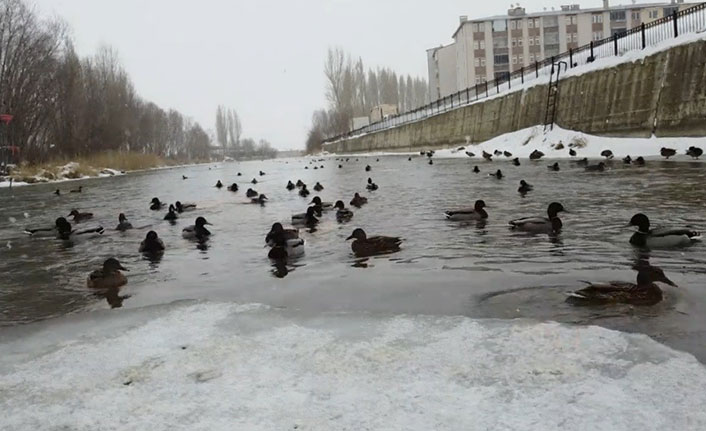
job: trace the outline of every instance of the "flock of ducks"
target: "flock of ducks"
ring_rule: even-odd
[[[660,282],[675,286],[659,268],[643,263],[634,267],[638,271],[636,284],[619,282],[604,284],[589,283],[586,288],[571,293],[566,301],[576,305],[623,303],[637,305],[652,305],[662,300],[662,291],[655,283]],[[333,212],[337,221],[343,223],[353,220],[354,214],[340,199],[334,203],[323,201],[318,195],[310,201],[305,212],[291,215],[292,228],[286,228],[279,222],[274,223],[265,237],[265,243],[269,248],[268,257],[279,264],[304,255],[305,241],[299,234],[299,228],[314,230],[324,213]],[[700,234],[690,229],[651,229],[650,222],[646,215],[640,213],[633,216],[628,225],[638,228],[628,242],[637,248],[667,248],[684,246],[700,239]],[[393,236],[369,236],[362,228],[356,228],[346,240],[352,240],[351,249],[356,257],[362,258],[399,251],[403,240]],[[566,211],[561,203],[553,202],[548,205],[546,216],[523,217],[508,221],[511,229],[533,233],[559,234],[564,226],[558,214]],[[116,258],[108,258],[102,267],[90,273],[87,279],[87,288],[114,293],[128,281],[121,271],[127,271]],[[61,241],[88,234],[102,234],[105,230],[101,227],[80,230],[74,229],[66,217],[59,217],[52,228],[26,229],[26,233],[33,235],[45,232],[54,233]],[[444,214],[447,220],[454,222],[487,220],[489,216],[484,200],[477,200],[472,207],[447,210]],[[192,224],[182,229],[183,238],[204,243],[213,234],[205,227],[212,225],[202,216],[197,216]],[[165,250],[165,245],[156,232],[151,229],[140,244],[138,252],[159,257]],[[174,223],[182,213],[197,210],[197,204],[177,202],[169,205],[164,220]],[[306,198],[310,193],[306,184],[299,180],[295,183],[289,181],[284,188]],[[249,187],[246,194],[252,204],[265,205],[268,198]],[[92,219],[93,213],[82,213],[75,209],[68,214],[75,224]],[[125,215],[120,213],[116,230],[124,231],[134,228]],[[605,162],[589,165],[587,159],[577,161],[589,171],[604,171]],[[368,198],[355,193],[349,204],[359,209],[368,202]],[[168,205],[155,196],[150,202],[149,210],[161,211]],[[492,154],[483,151],[482,157],[490,162],[494,156],[513,157],[510,152],[497,150]],[[518,191],[524,195],[534,188],[522,179]],[[704,154],[700,148],[692,147],[686,153],[695,159]],[[676,154],[675,150],[662,148],[661,155],[668,159]],[[369,192],[378,190],[378,186],[368,177],[366,188]],[[539,160],[545,155],[536,149],[530,156],[530,160]],[[622,161],[645,165],[641,157],[634,160],[628,156]],[[601,155],[610,161],[615,155],[607,149]],[[235,182],[226,188],[233,193],[240,189]],[[420,155],[425,155],[432,161],[434,151],[421,151]],[[313,188],[317,193],[325,189],[318,181]],[[551,171],[559,171],[559,163],[547,166]],[[500,179],[504,176],[499,168],[492,176]],[[222,189],[224,184],[219,180],[214,187]],[[520,158],[513,158],[513,165],[520,165]],[[367,164],[364,172],[370,172],[373,168]],[[576,151],[570,147],[571,156],[576,156]],[[82,187],[70,192],[81,193]],[[475,157],[473,153],[466,151],[468,157]],[[472,172],[481,172],[475,165]],[[257,179],[253,177],[252,184],[258,184]],[[54,194],[61,195],[59,189]]]

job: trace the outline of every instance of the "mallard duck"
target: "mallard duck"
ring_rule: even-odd
[[[243,173],[239,172],[235,175],[239,177],[243,175],[241,174]]]
[[[285,188],[289,191],[291,191],[295,189],[296,187],[290,180]]]
[[[371,169],[372,169],[370,165],[366,165],[365,170],[367,172],[371,171]]]
[[[553,164],[548,166],[548,169],[555,172],[560,171],[560,167],[558,162],[556,162]]]
[[[529,159],[532,160],[538,160],[542,158],[545,154],[542,152],[538,150],[535,150],[530,154]]]
[[[188,179],[189,178],[184,175],[182,175],[182,179],[185,180],[186,180]]]
[[[306,213],[302,214],[297,214],[292,216],[292,224],[295,226],[299,226],[312,227],[317,225],[320,221],[316,218],[316,214],[317,210],[315,206],[307,208]]]
[[[119,271],[129,271],[123,267],[117,259],[113,258],[108,258],[103,264],[102,268],[94,271],[90,273],[87,279],[87,287],[90,289],[102,289],[100,290],[117,289],[127,284],[127,278]]]
[[[684,228],[680,229],[650,229],[650,222],[648,217],[644,214],[638,213],[631,218],[628,226],[638,226],[638,231],[634,233],[630,239],[631,244],[638,247],[655,248],[668,248],[688,245],[701,239],[700,233],[696,231]]]
[[[163,219],[169,221],[173,221],[177,219],[178,219],[178,215],[176,211],[176,207],[174,205],[170,205],[168,209],[168,213],[165,215]]]
[[[265,194],[261,194],[256,198],[252,198],[251,201],[252,204],[258,204],[264,206],[266,202],[268,199]]]
[[[475,154],[473,152],[467,151],[464,153],[469,157],[475,157]],[[410,159],[411,161],[411,158]]]
[[[323,202],[319,196],[315,196],[309,204],[312,205],[319,206],[321,210],[328,211],[333,209],[334,208],[334,204],[330,202]]]
[[[607,158],[605,159],[610,160],[614,158],[614,155],[612,151],[608,149],[604,150],[600,153],[601,156]]]
[[[503,175],[500,169],[498,169],[495,173],[491,173],[487,175],[492,176],[499,180],[503,178]]]
[[[429,159],[428,162],[429,165],[433,165],[434,163],[433,164],[433,159]]]
[[[338,200],[334,206],[335,209],[337,209],[336,216],[337,221],[342,222],[348,221],[352,219],[354,214],[352,210],[346,209],[342,200]]]
[[[160,201],[159,198],[155,197],[151,200],[151,202],[150,209],[155,211],[161,209],[166,205]]]
[[[400,250],[401,239],[397,237],[377,236],[368,237],[363,229],[357,227],[350,236],[345,240],[355,239],[351,246],[353,253],[358,257],[366,257],[380,254],[384,254],[396,252]]]
[[[360,196],[359,193],[355,192],[353,199],[350,201],[350,205],[359,208],[363,205],[368,203],[368,201],[367,197]]]
[[[139,249],[139,253],[156,254],[162,253],[165,249],[165,246],[163,242],[155,231],[149,231],[144,239],[141,243]]]
[[[298,181],[297,179],[296,187],[300,188],[306,185],[299,179]]]
[[[559,232],[562,228],[562,222],[557,215],[560,212],[565,211],[563,206],[560,203],[554,202],[549,205],[547,212],[549,217],[532,217],[522,218],[510,221],[511,228],[514,229],[530,232]]]
[[[258,182],[256,178],[254,178],[251,180],[251,184],[255,185],[259,183]]]
[[[72,189],[71,188],[70,193],[82,193],[82,186],[80,186],[76,189]]]
[[[666,157],[664,158],[669,159],[671,157],[676,155],[676,150],[669,148],[662,147],[660,151],[661,156]]]
[[[520,183],[518,190],[519,193],[524,194],[528,193],[528,192],[533,190],[533,186],[528,183],[524,180],[521,180]]]
[[[319,192],[323,190],[324,188],[318,181],[313,188],[315,191]]]
[[[688,150],[687,149],[686,154],[694,159],[698,159],[703,155],[703,151],[701,148],[694,146],[690,146]]]
[[[503,154],[502,151],[496,149],[493,154],[496,156],[499,156]]]
[[[503,154],[506,158],[508,158],[512,157],[512,153],[507,151],[504,151]]]
[[[488,161],[492,161],[492,159],[493,155],[483,150],[482,155],[482,157]]]
[[[626,157],[622,159],[623,163],[628,165],[632,163],[632,159],[630,155],[627,155]]]
[[[174,204],[175,208],[178,213],[182,213],[186,211],[192,211],[196,209],[197,205],[193,203],[186,203],[182,204],[179,200]]]
[[[260,176],[262,176],[266,175],[264,171],[260,170],[259,173]]]
[[[474,166],[473,171],[475,173],[480,173],[480,168],[479,170],[478,166]]]
[[[371,178],[368,178],[367,183],[366,189],[370,191],[373,191],[378,190],[378,185],[374,183],[373,182]]]
[[[239,188],[240,187],[236,184],[238,183],[232,183],[228,188],[229,191],[234,192],[238,192]]]
[[[79,212],[77,209],[73,209],[68,216],[72,216],[73,218],[73,222],[78,223],[93,218],[93,213],[86,212],[84,213]]]
[[[569,154],[571,157],[575,157],[577,154],[577,152],[573,149],[569,149]]]
[[[479,220],[488,218],[488,213],[485,211],[486,203],[482,200],[477,200],[474,205],[474,208],[467,208],[463,209],[451,210],[445,212],[446,219],[452,221],[456,221]]]
[[[119,219],[119,223],[116,228],[117,231],[125,231],[133,228],[132,224],[128,222],[126,217],[124,213],[120,213],[118,219]]]
[[[588,166],[589,162],[587,158],[584,158],[577,161],[576,162],[577,165],[580,166]]]
[[[595,165],[589,165],[584,168],[588,172],[601,172],[605,171],[605,162],[601,162]]]
[[[61,194],[60,190],[58,189],[56,189],[54,193],[55,195],[60,196]]]
[[[215,187],[219,189],[223,187],[222,181],[218,180],[215,186]]]
[[[195,220],[195,224],[186,227],[182,230],[182,234],[183,238],[188,239],[194,239],[203,240],[208,238],[212,233],[205,228],[206,225],[212,225],[203,217],[199,217]]]
[[[302,185],[300,190],[299,191],[299,195],[302,197],[307,197],[310,195],[310,191],[307,188],[306,184],[305,184],[303,185]]]
[[[647,265],[639,268],[637,276],[636,284],[617,281],[604,284],[595,284],[587,281],[588,286],[580,290],[570,293],[566,301],[574,305],[600,305],[620,303],[641,306],[652,306],[663,300],[663,292],[654,282],[661,282],[676,287],[678,286],[667,277],[661,269]]]
[[[286,241],[289,240],[299,239],[299,231],[296,229],[285,229],[281,223],[277,222],[272,225],[270,232],[266,235],[265,240],[266,244],[271,247],[276,245],[277,241],[283,239]]]
[[[641,166],[645,166],[646,163],[644,158],[641,156],[640,156],[636,158],[633,163],[636,165]]]
[[[426,152],[427,157],[429,158],[433,157],[433,156],[435,153],[435,151],[431,150]],[[357,162],[357,159],[356,160]]]
[[[305,250],[304,246],[305,244],[304,240],[298,237],[298,231],[285,230],[280,223],[275,223],[266,237],[266,243],[272,247],[267,256],[271,259],[280,260],[282,259],[299,257],[304,254]]]
[[[258,192],[250,188],[248,188],[248,190],[246,192],[246,197],[249,198],[254,198],[258,196]]]
[[[521,164],[519,158],[515,158],[512,160],[512,164],[515,166],[520,166]]]

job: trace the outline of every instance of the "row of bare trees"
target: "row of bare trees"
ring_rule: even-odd
[[[229,108],[219,105],[216,114],[216,141],[219,146],[224,149],[224,153],[229,154],[237,159],[261,159],[276,158],[277,152],[268,141],[261,139],[257,142],[251,138],[241,138],[242,132],[242,126],[238,115],[235,109]]]
[[[1,113],[14,115],[14,119],[6,129],[1,145],[19,146],[22,159],[31,163],[59,157],[72,157],[110,150],[121,150],[148,153],[187,160],[204,159],[209,156],[210,138],[199,124],[174,110],[166,111],[137,95],[129,76],[121,65],[116,52],[112,48],[103,47],[92,57],[80,58],[75,51],[65,23],[57,19],[42,19],[24,0],[0,0],[0,107]]]
[[[339,48],[329,48],[324,68],[326,80],[326,95],[328,108],[314,112],[311,127],[307,136],[306,149],[309,153],[318,151],[324,139],[349,131],[351,127],[351,120],[355,117],[369,116],[372,108],[382,104],[396,105],[398,112],[412,110],[429,102],[428,85],[424,79],[401,75],[387,68],[365,69],[362,59],[353,60],[351,56]]]

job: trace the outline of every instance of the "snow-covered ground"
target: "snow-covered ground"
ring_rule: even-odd
[[[706,430],[706,368],[689,354],[674,351],[642,335],[621,333],[596,327],[578,327],[521,321],[475,320],[462,317],[392,316],[332,314],[309,318],[257,305],[242,306],[222,303],[184,303],[145,309],[95,313],[45,323],[39,328],[15,328],[17,333],[6,332],[0,342],[0,430],[105,430],[109,429],[190,430],[330,430],[334,429],[443,430]]]
[[[543,152],[546,158],[570,158],[569,149],[571,143],[577,154],[576,158],[601,158],[601,152],[607,149],[611,150],[617,159],[630,155],[633,159],[639,156],[648,157],[659,157],[661,148],[665,147],[677,150],[678,155],[669,160],[693,160],[684,153],[691,145],[706,149],[706,137],[691,138],[679,137],[659,138],[655,137],[647,138],[628,138],[602,137],[564,129],[556,126],[545,134],[542,126],[535,126],[498,136],[490,140],[478,144],[466,145],[460,145],[452,148],[435,151],[434,158],[451,158],[455,157],[468,158],[466,151],[476,154],[474,158],[482,160],[482,152],[485,151],[492,154],[495,150],[508,151],[515,157],[526,158],[535,150]],[[419,152],[374,152],[370,153],[355,153],[354,156],[405,155],[419,154]],[[555,149],[559,143],[563,145],[563,149]],[[500,156],[496,159],[505,159],[504,155]],[[575,147],[576,143],[580,143],[581,147]],[[337,154],[341,156],[346,154]]]

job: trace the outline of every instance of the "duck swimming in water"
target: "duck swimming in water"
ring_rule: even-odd
[[[319,221],[316,217],[316,212],[317,212],[316,208],[312,206],[312,207],[307,208],[307,212],[303,214],[299,214],[292,216],[292,224],[295,226],[303,226],[311,228],[317,225]]]
[[[254,177],[251,181],[251,185],[252,184],[254,185],[258,183],[257,179],[255,178]]]
[[[82,186],[79,186],[78,189],[74,189],[70,190],[70,193],[82,193]]]
[[[249,198],[253,198],[258,196],[258,192],[250,188],[248,188],[248,190],[246,192],[246,197]]]
[[[182,204],[179,200],[174,204],[175,208],[178,213],[182,213],[186,211],[192,211],[196,209],[197,205],[192,203],[186,203]]]
[[[176,207],[174,205],[170,205],[168,209],[168,213],[165,215],[163,219],[169,221],[173,221],[178,219],[178,215],[176,211]]]
[[[445,212],[446,219],[452,221],[457,221],[480,220],[487,219],[488,214],[485,210],[486,205],[483,200],[477,200],[474,205],[474,208],[467,208],[463,209],[451,210]]]
[[[73,209],[70,213],[71,214],[68,215],[73,217],[73,222],[75,223],[79,223],[86,220],[93,218],[93,213],[86,212],[84,213],[79,212],[77,209]]]
[[[480,173],[480,171],[478,167],[479,166],[474,166],[473,171],[475,173]]]
[[[368,178],[367,183],[366,189],[370,191],[373,191],[378,190],[378,185],[374,183],[373,183],[371,178]]]
[[[584,168],[588,172],[601,172],[605,171],[605,162],[601,162],[595,165],[589,165]]]
[[[113,258],[108,258],[103,264],[102,268],[94,271],[90,273],[87,279],[87,287],[90,289],[100,289],[102,290],[117,289],[127,284],[127,278],[119,271],[129,271],[123,267],[117,259]]]
[[[155,231],[149,231],[144,239],[141,243],[139,249],[139,253],[154,254],[159,254],[165,251],[165,246],[162,240],[160,239]]]
[[[305,184],[299,179],[298,181],[297,179],[296,187],[300,188],[304,186]]]
[[[563,206],[560,203],[554,202],[549,205],[547,212],[548,217],[531,217],[516,219],[509,222],[511,228],[528,232],[543,232],[556,233],[560,231],[563,225],[561,220],[557,216],[559,212],[565,211]]]
[[[521,194],[525,194],[533,190],[533,186],[528,183],[524,180],[521,180],[520,183],[520,187],[519,185],[518,192]]]
[[[229,191],[234,192],[238,192],[239,188],[240,187],[236,184],[238,183],[232,183],[228,188]]]
[[[499,169],[494,173],[489,174],[489,176],[492,176],[499,180],[503,178],[503,175],[500,169]]]
[[[630,239],[630,242],[633,246],[645,248],[669,248],[689,245],[694,241],[700,240],[701,236],[699,232],[685,228],[679,229],[650,229],[650,222],[648,217],[644,214],[638,213],[631,218],[628,226],[638,226],[638,231],[634,233]]]
[[[587,158],[584,158],[577,161],[576,162],[577,166],[588,166],[589,162]]]
[[[333,203],[329,202],[323,202],[319,196],[315,196],[310,203],[310,205],[314,205],[320,207],[321,210],[327,211],[332,210],[334,207]]]
[[[640,156],[636,158],[633,163],[638,166],[645,166],[646,163],[644,158],[641,156]]]
[[[256,198],[252,198],[251,201],[252,204],[258,204],[264,206],[266,202],[268,199],[265,194],[261,194]]]
[[[60,196],[61,194],[61,193],[59,189],[55,189],[57,190],[54,192],[55,195]]]
[[[569,149],[569,153],[571,157],[575,157],[577,154],[577,152],[573,149]]]
[[[337,209],[336,218],[338,222],[345,222],[349,221],[353,218],[354,212],[349,209],[345,208],[343,201],[339,200],[334,206],[335,209]]]
[[[519,158],[515,158],[512,160],[512,164],[515,166],[520,166],[521,164]]]
[[[483,150],[482,155],[483,158],[488,161],[492,161],[492,159],[493,155]]]
[[[183,238],[188,239],[206,240],[212,233],[204,226],[208,225],[212,225],[203,217],[199,217],[195,220],[195,224],[186,227],[182,230],[182,234]]]
[[[608,149],[601,151],[600,155],[604,157],[608,160],[610,160],[614,158],[614,155],[612,151]]]
[[[429,159],[428,162],[429,165],[433,165],[434,163],[433,164],[433,159]]]
[[[295,189],[296,187],[290,180],[285,188],[289,191],[291,191]]]
[[[624,158],[623,159],[623,163],[628,165],[632,163],[632,159],[629,154]]]
[[[671,157],[676,155],[676,150],[669,148],[662,147],[660,151],[660,155],[664,157],[668,160]]]
[[[535,150],[530,154],[529,159],[532,160],[538,160],[542,158],[545,154],[542,152],[538,150]]]
[[[306,184],[303,184],[299,192],[299,195],[302,197],[307,197],[310,195],[310,191],[307,188]]]
[[[650,306],[661,302],[663,298],[663,292],[654,282],[660,282],[676,287],[678,286],[667,277],[661,269],[648,265],[641,265],[638,270],[636,284],[625,282],[612,282],[604,284],[597,284],[586,282],[589,287],[570,293],[566,301],[571,304],[581,306],[616,304],[620,303],[641,306]]]
[[[267,175],[265,173],[265,171],[264,173],[261,169],[259,172],[260,177],[261,176]]]
[[[557,172],[560,170],[560,167],[558,162],[556,162],[553,164],[548,166],[548,169],[552,171]]]
[[[359,208],[363,205],[368,203],[368,199],[365,197],[360,196],[359,193],[355,192],[353,199],[350,201],[350,205]]]
[[[318,181],[313,188],[315,191],[319,192],[323,190],[324,188]]]
[[[366,165],[365,170],[367,172],[371,171],[371,169],[372,169],[370,165]]]
[[[126,217],[124,213],[120,213],[118,219],[119,219],[119,223],[116,228],[117,231],[125,231],[133,228],[132,224],[128,222]]]
[[[160,201],[159,198],[155,197],[151,200],[150,210],[156,210],[154,211],[162,209],[165,205],[165,204]]]
[[[399,251],[402,240],[398,237],[376,236],[368,237],[363,229],[357,228],[353,232],[346,240],[354,239],[354,240],[351,246],[353,253],[358,257],[367,257],[382,254],[393,253]]]
[[[221,189],[223,186],[222,182],[219,180],[218,180],[215,186],[216,188]]]
[[[271,247],[276,245],[276,241],[282,237],[285,241],[290,240],[299,239],[299,231],[296,229],[285,229],[281,223],[277,222],[272,225],[270,232],[266,235],[265,239],[265,243]]]

